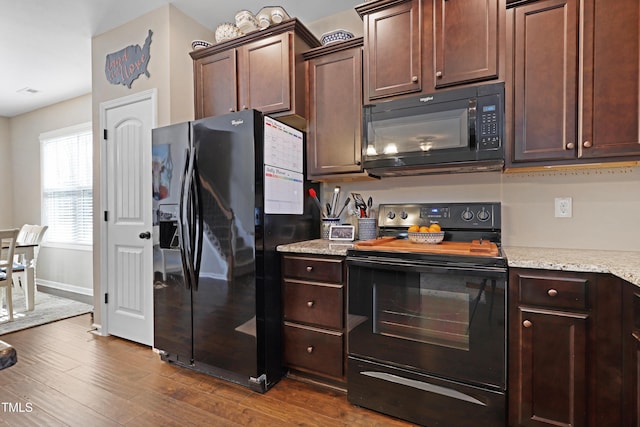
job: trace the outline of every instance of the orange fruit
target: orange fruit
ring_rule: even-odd
[[[413,225],[409,227],[408,232],[418,232],[420,227],[417,225]]]
[[[434,223],[429,226],[429,232],[440,232],[441,230],[441,228],[439,224]]]
[[[425,226],[421,226],[419,229],[419,232],[423,233],[425,232],[429,232],[429,227]]]

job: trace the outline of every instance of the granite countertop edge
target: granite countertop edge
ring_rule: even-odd
[[[583,249],[568,249],[516,246],[503,246],[503,250],[507,258],[509,267],[555,270],[579,272],[609,273],[621,278],[635,285],[640,287],[640,251],[587,250]],[[282,252],[317,255],[346,256],[347,250],[353,247],[353,242],[330,241],[323,239],[317,239],[277,246],[277,251]]]

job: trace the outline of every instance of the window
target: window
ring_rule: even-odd
[[[46,133],[40,135],[41,151],[42,203],[42,223],[49,226],[46,240],[50,243],[56,243],[78,245],[92,245],[93,203],[92,178],[92,134],[91,123],[84,124]]]

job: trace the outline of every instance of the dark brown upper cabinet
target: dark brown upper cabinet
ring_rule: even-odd
[[[309,180],[327,181],[360,177],[365,177],[362,167],[362,37],[347,41],[336,43],[310,50],[303,55],[306,60],[308,85],[307,172]]]
[[[569,165],[607,161],[621,161],[640,157],[639,36],[640,5],[637,0],[624,0],[613,2],[602,0],[540,0],[535,2],[516,3],[515,7],[507,10],[507,117],[513,117],[508,123],[507,167],[546,165]]]
[[[500,67],[499,61],[502,36],[504,32],[505,0],[378,0],[355,7],[364,22],[364,62],[363,66],[365,105],[387,98],[429,93],[440,88],[498,78]]]
[[[207,48],[194,51],[190,54],[194,62],[195,119],[247,109],[256,109],[279,119],[301,130],[306,127],[306,76],[302,59],[302,53],[321,44],[296,18],[262,31],[257,31]]]
[[[431,56],[432,49],[430,44],[422,42],[423,27],[426,21],[430,22],[425,15],[422,1],[418,0],[400,1],[379,1],[363,5],[357,8],[364,21],[364,82],[366,101],[371,101],[382,98],[403,94],[421,92],[425,86],[429,87],[432,83],[423,81],[423,56]]]
[[[462,1],[456,0],[434,0],[435,9],[434,18],[435,25],[434,32],[435,58],[435,84],[436,88],[470,82],[498,78],[499,28],[500,21],[499,2],[495,0]]]

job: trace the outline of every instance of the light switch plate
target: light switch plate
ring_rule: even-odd
[[[572,197],[559,197],[555,199],[555,218],[572,218]]]

